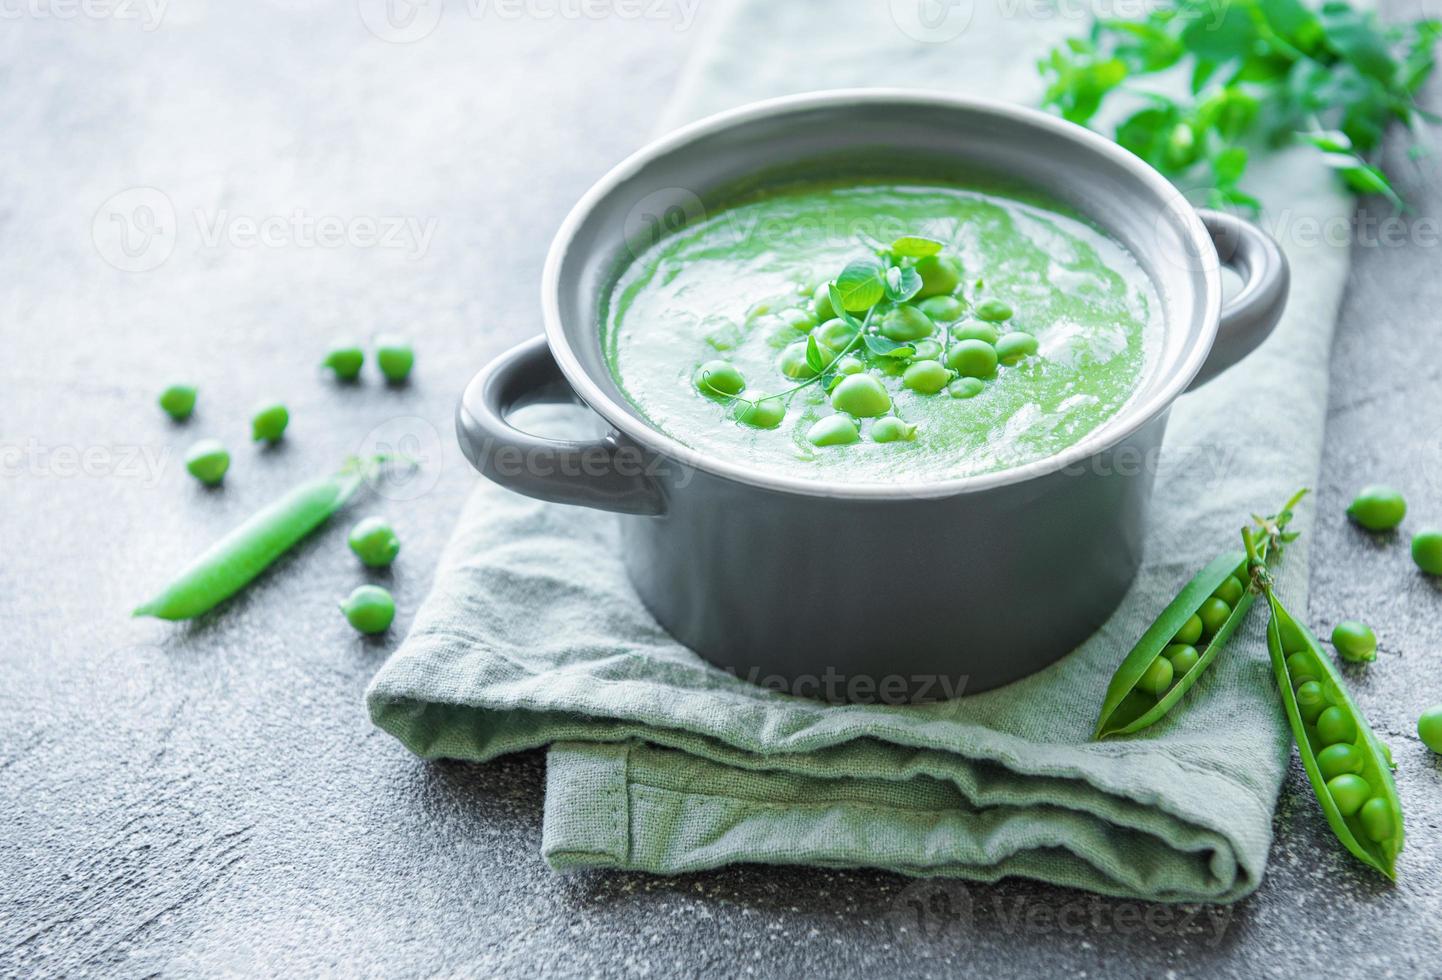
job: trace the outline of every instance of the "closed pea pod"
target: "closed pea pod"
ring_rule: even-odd
[[[1395,878],[1395,862],[1404,842],[1402,812],[1385,751],[1347,691],[1342,678],[1314,636],[1283,607],[1263,569],[1259,577],[1272,615],[1267,630],[1268,649],[1278,690],[1307,776],[1332,831],[1351,854],[1389,878]],[[1314,703],[1317,690],[1322,692],[1325,707],[1310,720],[1302,702]],[[1256,557],[1258,553],[1250,533],[1245,532],[1249,551]],[[1305,673],[1293,674],[1294,666]]]
[[[321,524],[354,494],[364,480],[366,464],[354,460],[337,474],[305,483],[240,524],[184,568],[159,595],[135,609],[133,615],[179,620],[197,617],[239,591],[273,562]]]

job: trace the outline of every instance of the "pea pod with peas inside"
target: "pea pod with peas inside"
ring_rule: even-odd
[[[1218,655],[1247,616],[1256,594],[1246,587],[1248,559],[1243,551],[1229,551],[1217,557],[1190,580],[1132,648],[1110,681],[1093,736],[1097,740],[1111,736],[1132,734],[1150,726],[1171,711]],[[1274,517],[1260,521],[1268,530],[1263,547],[1275,557],[1291,535],[1284,530],[1292,518],[1292,509],[1306,493],[1305,489],[1294,495]]]
[[[1331,829],[1350,853],[1387,877],[1394,880],[1396,859],[1404,844],[1403,816],[1386,750],[1348,693],[1342,678],[1314,635],[1287,611],[1275,593],[1259,557],[1252,564],[1271,611],[1266,640],[1275,679],[1306,774]],[[1260,554],[1250,530],[1243,532],[1250,553]]]

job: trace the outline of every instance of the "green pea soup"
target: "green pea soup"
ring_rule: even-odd
[[[614,379],[638,412],[656,428],[694,450],[788,476],[875,483],[922,482],[979,475],[1020,466],[1058,454],[1101,427],[1124,407],[1138,389],[1161,346],[1161,304],[1149,278],[1127,249],[1084,218],[1054,201],[990,185],[876,180],[784,184],[732,198],[651,245],[620,272],[601,310],[602,347]],[[818,446],[808,436],[818,422],[836,413],[823,382],[794,376],[797,345],[826,330],[813,295],[853,260],[868,259],[887,243],[910,234],[935,239],[964,269],[955,304],[930,304],[930,310],[966,310],[954,323],[938,312],[930,335],[910,340],[911,356],[878,356],[861,344],[847,352],[887,388],[893,414],[915,429],[911,438],[895,439],[896,424],[857,417],[858,441]],[[921,360],[946,361],[968,327],[1035,337],[1009,345],[1023,356],[983,380],[938,388],[932,367],[911,372],[929,391],[916,391],[904,382],[907,368]],[[699,365],[726,360],[744,377],[746,399],[780,395],[785,412],[778,426],[762,429],[739,423],[736,401],[697,387]],[[1000,303],[1011,308],[1011,319],[990,325],[976,315],[980,306],[989,320]],[[844,353],[822,345],[818,349],[827,362]]]

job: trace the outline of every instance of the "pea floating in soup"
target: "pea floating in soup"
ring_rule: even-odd
[[[656,427],[692,449],[783,474],[860,482],[929,481],[995,472],[1052,456],[1073,445],[1116,415],[1138,389],[1160,336],[1160,303],[1147,276],[1127,250],[1078,216],[1046,200],[948,184],[855,182],[782,186],[743,198],[679,229],[640,254],[612,287],[603,315],[603,345],[613,377],[638,411]]]

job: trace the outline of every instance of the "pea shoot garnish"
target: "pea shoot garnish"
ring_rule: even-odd
[[[1442,20],[1421,20],[1398,28],[1381,25],[1373,12],[1342,2],[1324,3],[1317,11],[1297,0],[1233,0],[1221,5],[1205,0],[1173,0],[1149,6],[1144,19],[1096,18],[1086,38],[1072,38],[1041,60],[1037,67],[1049,84],[1042,103],[1075,123],[1090,124],[1104,104],[1127,101],[1131,110],[1114,129],[1115,140],[1178,182],[1205,187],[1209,207],[1232,206],[1256,213],[1262,203],[1240,187],[1249,162],[1249,146],[1301,142],[1315,149],[1349,189],[1358,194],[1378,193],[1402,204],[1385,173],[1365,158],[1377,148],[1388,123],[1399,120],[1417,135],[1434,116],[1417,106],[1416,94],[1434,68],[1433,46],[1442,34]],[[1189,96],[1174,98],[1146,87],[1149,78],[1180,71],[1190,76]]]
[[[698,395],[728,406],[731,420],[756,429],[777,429],[785,422],[794,395],[818,387],[836,415],[809,419],[804,437],[818,448],[863,442],[904,444],[917,440],[919,429],[898,412],[897,395],[967,399],[981,394],[1000,366],[1014,366],[1038,353],[1037,337],[1017,329],[1000,338],[993,324],[1012,319],[1013,307],[997,298],[975,305],[964,295],[964,268],[959,258],[945,254],[943,242],[921,235],[904,235],[887,244],[862,238],[872,253],[849,261],[833,279],[797,292],[796,306],[769,309],[788,329],[774,367],[781,377],[793,383],[777,391],[755,388],[734,364],[724,359],[706,359],[691,376]],[[737,336],[727,349],[737,347],[745,338]],[[707,346],[718,349],[708,333]]]

